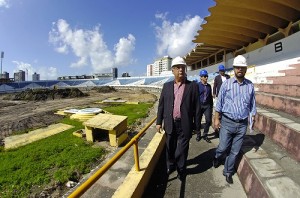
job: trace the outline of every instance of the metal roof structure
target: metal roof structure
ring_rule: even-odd
[[[271,36],[280,32],[280,37],[285,37],[293,33],[293,27],[299,31],[300,22],[300,0],[219,0],[215,0],[216,5],[210,8],[209,7],[210,16],[204,18],[206,22],[202,24],[198,34],[192,42],[197,43],[195,48],[189,53],[185,57],[187,64],[192,65],[210,56],[221,52],[225,53],[232,52],[242,49],[246,51],[250,50],[250,45],[259,42],[261,46],[268,44]]]

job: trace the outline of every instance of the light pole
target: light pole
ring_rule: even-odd
[[[4,57],[4,52],[2,50],[1,55],[1,69],[0,78],[2,78],[2,60]]]
[[[29,81],[28,78],[28,69],[26,67],[26,71],[27,81]],[[26,82],[26,79],[25,80]]]

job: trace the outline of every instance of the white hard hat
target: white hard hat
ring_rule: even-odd
[[[247,66],[247,61],[245,57],[241,55],[238,55],[238,56],[234,58],[233,62],[233,66],[247,67],[248,65]]]
[[[175,57],[172,61],[171,67],[172,65],[172,67],[176,65],[185,65],[186,67],[186,63],[182,57],[179,56]]]

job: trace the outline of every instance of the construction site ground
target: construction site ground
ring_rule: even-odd
[[[28,132],[32,130],[48,126],[57,122],[64,117],[54,113],[61,109],[84,108],[88,108],[92,107],[99,108],[103,108],[106,104],[96,103],[109,98],[116,98],[131,102],[153,102],[157,100],[157,96],[142,90],[139,91],[135,90],[93,89],[86,89],[82,90],[74,89],[75,90],[62,91],[61,95],[57,90],[48,90],[37,96],[32,93],[32,90],[25,91],[25,93],[4,94],[0,95],[0,141],[3,145],[3,139],[20,132]]]

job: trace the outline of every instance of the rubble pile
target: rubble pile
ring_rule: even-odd
[[[36,101],[51,100],[65,98],[70,98],[83,97],[88,95],[82,92],[77,88],[67,88],[65,89],[28,89],[19,93],[14,96],[13,100],[19,100]]]

